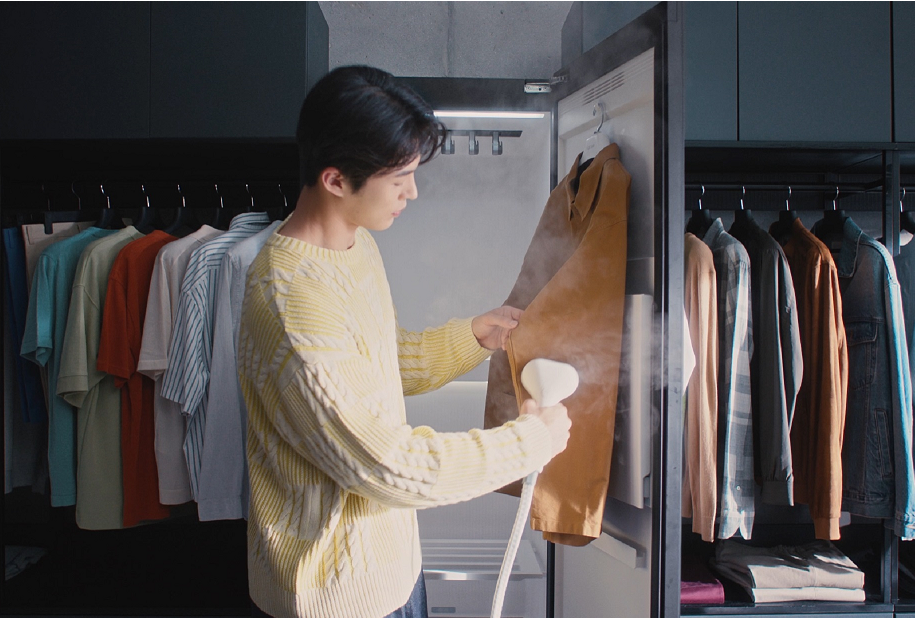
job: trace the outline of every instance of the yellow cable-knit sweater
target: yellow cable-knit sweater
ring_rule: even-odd
[[[438,433],[428,427],[410,427],[405,420],[404,395],[434,390],[477,365],[488,355],[473,336],[469,318],[415,333],[399,329],[380,254],[369,232],[359,228],[354,246],[344,251],[327,250],[274,232],[249,269],[238,343],[239,376],[248,411],[247,452],[250,474],[251,500],[248,527],[248,565],[251,597],[260,609],[277,618],[381,618],[406,603],[422,567],[415,509],[464,501],[488,493],[543,466],[550,457],[550,435],[540,419],[526,415],[499,428],[458,433]]]

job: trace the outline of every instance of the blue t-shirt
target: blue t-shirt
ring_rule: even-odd
[[[48,368],[49,385],[57,385],[63,343],[74,276],[82,251],[92,242],[118,231],[92,227],[74,236],[63,240],[50,246],[40,255],[33,278],[21,350],[22,357]],[[48,452],[52,506],[68,506],[76,504],[76,413],[73,407],[56,394],[56,386],[50,389],[48,416],[49,421]]]
[[[22,236],[19,228],[5,228],[3,232],[3,241],[6,258],[7,280],[10,301],[9,308],[9,337],[15,351],[21,348],[28,307],[28,293],[25,252]],[[24,362],[20,356],[16,356],[15,365],[17,386],[19,390],[23,420],[32,423],[41,423],[47,420],[47,411],[38,366]]]

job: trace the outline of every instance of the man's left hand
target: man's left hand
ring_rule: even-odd
[[[476,317],[472,321],[472,331],[481,346],[490,350],[505,349],[510,331],[516,327],[523,313],[521,309],[508,306],[503,306]]]

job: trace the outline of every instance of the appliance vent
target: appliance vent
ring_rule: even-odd
[[[582,92],[581,97],[581,104],[587,105],[597,100],[603,96],[611,92],[620,88],[637,76],[652,68],[654,59],[652,54],[645,54],[637,59],[612,72],[603,80]]]

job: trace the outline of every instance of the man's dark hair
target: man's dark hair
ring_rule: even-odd
[[[443,125],[434,117],[432,107],[410,88],[397,83],[390,73],[367,66],[346,66],[335,69],[323,77],[308,93],[301,108],[296,136],[300,160],[300,185],[314,187],[321,171],[329,167],[337,167],[357,192],[373,174],[403,167],[419,155],[423,164],[432,158],[441,144],[444,136]]]

